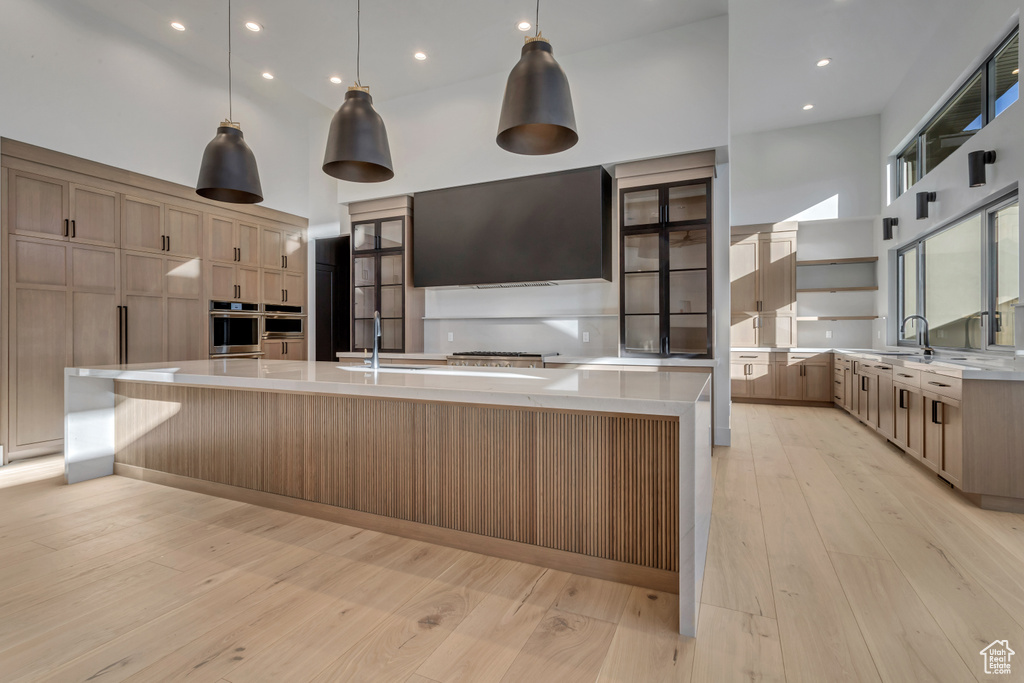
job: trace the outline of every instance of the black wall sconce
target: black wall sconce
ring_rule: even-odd
[[[968,158],[969,187],[973,188],[981,187],[986,184],[986,165],[993,164],[996,160],[996,153],[993,149],[989,151],[977,151],[969,153]]]
[[[929,203],[936,201],[937,197],[936,192],[918,192],[916,195],[917,204],[916,205],[917,209],[916,214],[917,219],[923,219],[928,218],[929,212]]]
[[[883,240],[887,241],[893,239],[894,234],[893,229],[899,225],[899,219],[895,217],[891,218],[883,218]]]

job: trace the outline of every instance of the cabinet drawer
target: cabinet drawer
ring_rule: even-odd
[[[732,352],[731,357],[731,363],[743,363],[766,364],[770,362],[770,352]]]
[[[833,368],[834,374],[838,377],[843,377],[845,374],[845,369],[842,365],[836,364]]]
[[[872,370],[877,374],[884,376],[891,376],[893,370],[893,366],[889,364],[883,363],[872,363],[871,366]]]
[[[893,371],[893,379],[894,383],[898,383],[910,387],[919,388],[921,383],[921,371],[902,367],[896,367]]]
[[[962,379],[928,372],[921,372],[920,386],[923,390],[935,393],[950,398],[960,400],[962,392]]]

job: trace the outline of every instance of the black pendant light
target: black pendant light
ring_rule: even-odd
[[[526,38],[519,61],[509,74],[504,95],[496,140],[501,148],[514,153],[528,155],[541,155],[562,152],[574,146],[578,141],[573,106],[567,77],[553,56],[552,47],[539,30],[539,0],[537,0],[536,36]]]
[[[240,125],[233,121],[231,78],[231,0],[228,0],[228,38],[229,118],[221,123],[213,140],[207,145],[203,155],[196,191],[200,196],[217,201],[240,204],[253,204],[263,201],[263,196],[255,156],[244,140]]]
[[[359,74],[361,39],[360,19],[361,7],[357,0],[357,71],[355,85],[348,88],[344,101],[332,119],[322,168],[325,173],[338,179],[355,182],[381,182],[394,178],[394,173],[386,130],[383,120],[373,108],[369,88],[361,85]]]

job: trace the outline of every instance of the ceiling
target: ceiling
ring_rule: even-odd
[[[733,135],[876,114],[881,112],[924,50],[951,8],[966,0],[730,0],[730,124]],[[826,67],[816,67],[817,60],[828,57],[833,61]],[[805,104],[814,104],[813,110],[803,111]]]
[[[362,5],[362,40],[361,79],[376,100],[386,100],[511,69],[518,59],[525,34],[516,27],[523,20],[534,22],[535,3],[524,0],[363,0]],[[356,74],[356,0],[297,0],[234,0],[232,6],[234,75],[263,89],[288,86],[329,108],[336,109]],[[541,4],[540,27],[559,55],[574,53],[725,14],[728,0],[549,0]],[[187,58],[226,73],[227,0],[77,0],[116,23]],[[258,21],[265,29],[255,34],[242,26],[247,21]],[[187,30],[179,33],[169,26],[173,20],[183,23]],[[266,70],[274,74],[274,81],[264,81],[258,76]],[[417,62],[412,54],[423,50],[429,58]],[[328,81],[333,74],[345,79],[339,86]]]

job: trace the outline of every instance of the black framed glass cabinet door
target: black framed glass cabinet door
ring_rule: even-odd
[[[381,317],[381,334],[380,351],[404,352],[405,283],[404,250],[405,221],[403,216],[352,223],[352,330],[354,351],[373,349],[374,315],[379,310]]]
[[[620,190],[620,264],[620,354],[624,356],[657,356],[710,357],[712,336],[711,231],[711,179],[662,184]]]

